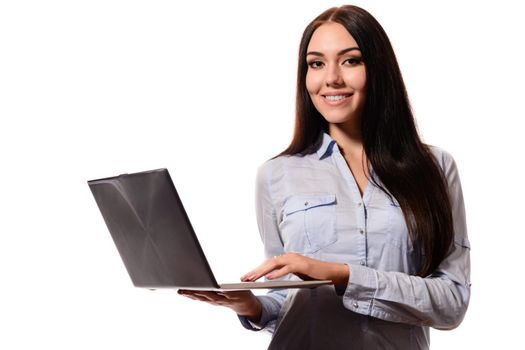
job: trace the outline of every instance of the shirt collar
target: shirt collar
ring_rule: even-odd
[[[331,156],[334,152],[340,152],[339,148],[336,142],[330,135],[325,132],[323,132],[323,140],[321,145],[317,151],[317,155],[319,156],[319,160],[322,160],[326,158]],[[375,177],[375,173],[373,168],[370,164],[369,169],[369,173],[374,179]],[[378,180],[374,180],[372,183],[375,187],[375,181],[377,181]]]
[[[320,160],[322,160],[332,155],[335,147],[336,151],[338,151],[339,150],[337,146],[336,142],[330,135],[325,132],[323,132],[323,140],[321,145],[317,151],[317,155],[318,155]]]

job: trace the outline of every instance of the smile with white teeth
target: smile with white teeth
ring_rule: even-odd
[[[334,101],[341,100],[347,97],[349,95],[335,95],[333,96],[324,96],[327,100]]]

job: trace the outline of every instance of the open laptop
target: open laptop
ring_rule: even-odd
[[[331,284],[331,281],[292,281],[288,280],[257,282],[246,282],[218,284],[209,265],[167,169],[159,169],[88,181],[89,186],[135,287],[154,289],[161,288],[174,288],[198,290],[235,290],[281,288],[312,288],[320,285]]]

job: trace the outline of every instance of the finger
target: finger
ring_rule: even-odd
[[[253,293],[249,290],[243,290],[239,291],[228,291],[218,292],[217,294],[224,296],[227,299],[233,301],[238,301],[247,300],[253,297]]]
[[[315,279],[305,274],[299,273],[297,272],[293,273],[301,279],[305,281],[310,281]]]
[[[177,293],[182,296],[186,297],[190,297],[193,296],[193,292],[188,290],[178,290]]]
[[[275,272],[285,268],[289,271],[289,267],[293,262],[288,255],[285,254],[274,258],[275,259],[270,259],[270,260],[267,265],[262,268],[259,272],[262,276],[266,276],[267,278],[272,275],[272,278],[277,278],[274,276]]]
[[[194,294],[180,294],[183,296],[190,299],[198,301],[203,301],[207,302],[209,300],[207,299]]]
[[[198,291],[200,292],[194,293],[198,296],[204,298],[204,299],[209,301],[216,302],[221,301],[225,299],[226,298],[214,292],[204,292]]]
[[[213,305],[221,305],[221,303],[220,301],[216,301],[208,299],[208,298],[196,295],[192,295],[194,296],[189,296],[190,299],[195,300],[201,302],[202,302]]]
[[[185,296],[193,296],[202,291],[192,290],[178,290],[178,294]]]
[[[223,296],[225,299],[234,301],[235,300],[239,300],[240,298],[239,296],[228,294],[230,293],[220,293],[219,291],[218,295]]]
[[[284,276],[292,272],[292,269],[290,265],[287,265],[277,270],[272,271],[272,272],[266,275],[267,278],[271,280],[272,279],[276,279]]]
[[[254,280],[256,276],[260,277],[261,273],[261,271],[263,271],[273,266],[277,263],[277,259],[278,257],[277,256],[272,259],[268,259],[264,261],[264,262],[254,269],[247,273],[241,277],[241,280]]]
[[[296,253],[286,253],[275,260],[279,266],[279,268],[267,274],[266,277],[269,279],[275,279],[280,278],[286,275],[291,273],[298,274],[305,276],[310,271],[306,262],[313,259],[311,259]]]
[[[260,272],[264,264],[266,264],[266,262],[265,262],[254,269],[247,273],[241,277],[241,281],[245,282],[248,281],[254,281],[261,277]]]
[[[274,270],[281,267],[286,264],[285,259],[284,261],[284,256],[275,257],[267,260],[262,264],[253,270],[241,277],[241,281],[254,281]]]
[[[218,293],[212,291],[190,290],[179,290],[179,292],[178,293],[184,296],[189,296],[187,297],[193,296],[194,298],[198,298],[198,300],[206,301],[211,300],[220,300],[224,298],[224,297],[218,295]]]

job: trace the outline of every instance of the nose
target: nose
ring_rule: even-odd
[[[340,86],[344,83],[343,82],[342,76],[339,67],[336,65],[330,65],[326,71],[326,73],[325,82],[327,86]]]

